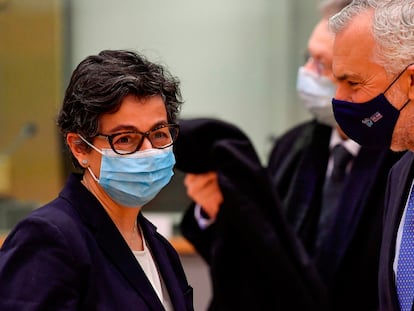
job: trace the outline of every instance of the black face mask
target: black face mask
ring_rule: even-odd
[[[387,99],[384,94],[400,77],[408,67],[408,65],[390,84],[385,91],[369,101],[362,103],[356,103],[339,100],[332,98],[334,116],[338,124],[345,134],[362,146],[376,148],[390,148],[393,132],[401,110],[408,104],[410,100],[405,103],[400,110],[396,109]]]

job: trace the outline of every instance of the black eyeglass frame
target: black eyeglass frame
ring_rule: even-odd
[[[178,136],[179,130],[179,124],[163,124],[155,127],[146,132],[134,131],[130,131],[120,132],[108,135],[100,133],[96,133],[95,137],[104,137],[109,143],[112,150],[116,153],[120,155],[129,155],[134,153],[138,151],[141,147],[146,137],[149,140],[153,148],[158,149],[164,149],[169,147],[173,145],[176,140]],[[121,153],[122,152],[117,151],[113,144],[113,139],[120,135],[124,135],[126,134],[138,134],[142,135],[141,139],[137,145],[136,149],[134,151]],[[166,127],[168,127],[171,134],[171,143],[163,146],[159,147],[154,146],[151,140],[149,135],[153,132]]]

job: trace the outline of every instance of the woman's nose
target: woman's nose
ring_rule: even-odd
[[[145,137],[142,144],[140,148],[140,150],[145,150],[153,148],[151,143],[149,139],[147,138],[149,137]]]

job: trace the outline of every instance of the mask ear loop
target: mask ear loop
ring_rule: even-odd
[[[385,94],[392,86],[402,75],[407,69],[410,66],[414,64],[414,63],[412,63],[410,64],[403,69],[389,85],[384,91],[383,94]]]
[[[79,137],[89,146],[101,154],[103,154],[102,152],[93,145],[86,140],[86,139],[81,136],[83,135],[78,134]],[[91,166],[87,166],[86,168],[89,172],[94,180],[97,182],[99,182],[99,180],[92,171],[90,167]],[[83,160],[82,162],[83,164],[85,160]]]
[[[406,107],[411,100],[409,98],[406,103],[399,109],[400,112]]]
[[[99,153],[103,155],[103,152],[89,142],[84,138],[83,139],[82,135],[78,134],[78,135],[81,139],[83,141],[89,146]]]
[[[87,168],[87,169],[91,175],[94,180],[99,183],[99,179],[95,176],[90,167],[89,165]]]
[[[392,86],[402,75],[407,69],[409,67],[414,64],[414,63],[411,63],[405,67],[394,79],[384,91],[383,94],[385,94]],[[400,111],[401,111],[407,106],[410,101],[410,99],[409,98],[399,110]]]

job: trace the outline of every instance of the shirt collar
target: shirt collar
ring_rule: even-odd
[[[336,127],[334,127],[332,131],[330,142],[330,150],[335,146],[338,144],[342,144],[347,150],[349,152],[355,157],[358,153],[361,147],[359,144],[349,138],[345,140],[341,138],[341,137]]]

